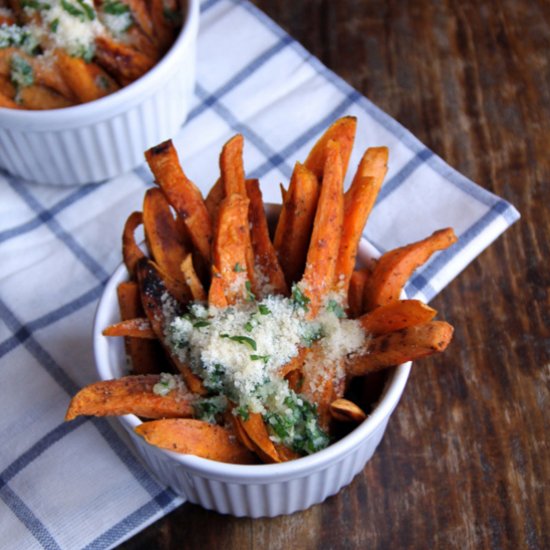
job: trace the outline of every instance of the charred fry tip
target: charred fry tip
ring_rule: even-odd
[[[171,139],[169,139],[147,150],[145,153],[146,158],[150,156],[154,156],[162,154],[170,150],[173,145]]]

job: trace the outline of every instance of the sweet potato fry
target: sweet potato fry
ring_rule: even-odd
[[[0,91],[0,107],[6,108],[19,109],[22,107],[16,103],[11,97],[7,95],[2,91]]]
[[[58,69],[70,90],[71,94],[81,103],[94,100],[109,94],[119,89],[119,85],[115,82],[113,78],[95,63],[88,63],[81,58],[68,55],[64,50],[59,49],[55,51]]]
[[[399,300],[400,294],[406,282],[414,271],[429,259],[434,252],[448,248],[458,239],[451,228],[447,228],[435,232],[425,239],[388,252],[379,259],[365,287],[364,304],[367,311],[386,304]]]
[[[162,191],[157,188],[151,188],[145,194],[143,208],[143,221],[146,240],[149,249],[157,265],[171,277],[176,280],[182,280],[181,265],[188,253],[181,240],[179,232],[169,204]]]
[[[319,424],[324,431],[329,431],[331,415],[330,410],[330,404],[337,399],[343,397],[345,389],[345,380],[346,380],[343,360],[331,361],[326,360],[322,351],[318,346],[315,345],[309,350],[302,368],[302,384],[300,392],[307,399],[311,402],[316,404],[319,417]]]
[[[0,76],[0,92],[5,96],[11,100],[14,100],[16,93],[16,89],[14,85],[11,81],[7,76]]]
[[[180,304],[170,292],[162,275],[155,264],[147,259],[141,259],[136,266],[136,272],[141,294],[141,300],[146,314],[151,326],[172,362],[181,373],[187,386],[191,391],[200,395],[205,395],[206,391],[200,379],[191,370],[188,365],[184,364],[166,342],[166,329],[171,320],[168,316],[168,312],[172,315],[177,315],[182,313]]]
[[[343,185],[341,160],[338,142],[328,141],[327,146],[326,160],[320,194],[308,251],[305,270],[300,285],[301,290],[310,300],[308,314],[309,318],[314,318],[326,297],[333,287],[343,219]]]
[[[325,166],[326,147],[329,141],[334,141],[340,144],[340,150],[342,169],[342,178],[344,178],[346,173],[353,146],[356,131],[357,121],[355,117],[347,116],[339,119],[331,125],[316,143],[309,154],[304,164],[309,169],[321,180]]]
[[[345,369],[348,377],[361,376],[380,369],[396,365],[436,353],[441,352],[447,347],[451,340],[453,332],[453,327],[444,321],[432,321],[424,324],[410,327],[376,337],[371,340],[366,354],[356,355],[346,360]]]
[[[96,382],[79,391],[72,399],[66,414],[65,420],[71,420],[81,415],[104,416],[131,414],[146,418],[190,417],[193,413],[192,403],[195,397],[182,385],[174,387],[165,395],[157,395],[152,388],[161,380],[160,375],[149,374],[151,375],[135,375],[113,380]]]
[[[282,207],[274,237],[274,247],[281,266],[283,270],[288,287],[299,280],[304,270],[309,242],[317,205],[319,193],[319,185],[317,179],[313,173],[298,162],[293,172],[288,191],[284,194]]]
[[[206,302],[207,296],[202,284],[195,271],[192,259],[192,254],[189,252],[182,262],[180,267],[185,281],[191,293],[193,301]]]
[[[350,279],[356,263],[357,248],[365,225],[386,174],[387,170],[388,151],[387,147],[368,148],[359,165],[357,172],[349,189],[344,196],[344,215],[341,240],[336,268],[336,290],[347,297]]]
[[[159,373],[165,370],[166,358],[158,341],[154,341],[137,338],[126,337],[124,340],[126,355],[128,357],[133,374],[144,374]],[[139,287],[136,282],[122,282],[117,288],[117,294],[121,319],[126,320],[144,316],[145,314],[141,302]]]
[[[18,94],[19,105],[26,109],[38,110],[59,109],[71,106],[75,104],[75,101],[69,99],[50,88],[40,85],[33,85],[21,89]]]
[[[215,266],[212,266],[212,273],[211,284],[208,293],[208,301],[209,305],[221,309],[225,308],[229,305],[227,299],[225,295],[225,283],[222,277],[217,270]]]
[[[34,84],[40,87],[45,87],[54,92],[70,103],[74,103],[75,98],[72,94],[71,90],[54,64],[41,62],[38,57],[31,56],[19,49],[11,47],[0,49],[0,75],[10,78],[12,67],[15,59],[19,58],[21,62],[26,64],[31,68]]]
[[[330,413],[334,419],[343,422],[350,422],[359,423],[366,419],[366,415],[360,407],[348,399],[341,398],[334,401],[330,404]]]
[[[359,318],[361,325],[365,331],[373,335],[381,335],[408,327],[424,324],[432,320],[435,316],[437,312],[433,309],[422,302],[417,300],[402,300],[378,307]]]
[[[182,19],[182,15],[180,9],[176,0],[148,0],[149,11],[154,31],[155,40],[161,52],[165,53],[174,41],[176,34],[176,30]]]
[[[130,8],[133,20],[142,31],[152,40],[154,39],[154,31],[152,22],[147,4],[145,0],[126,0],[127,4]]]
[[[155,266],[163,281],[165,286],[170,294],[181,304],[186,304],[192,301],[193,297],[192,293],[186,282],[183,280],[173,278],[159,266],[155,264]]]
[[[206,266],[210,264],[210,249],[212,238],[212,228],[209,214],[199,189],[189,180],[180,166],[177,154],[172,142],[168,140],[146,151],[145,156],[158,184],[177,213],[185,222],[194,246]]]
[[[103,69],[114,77],[122,87],[131,83],[151,69],[155,63],[155,58],[150,57],[121,42],[115,40],[107,35],[101,35],[96,38],[95,58],[97,62]]]
[[[212,227],[215,227],[218,213],[219,206],[221,202],[225,196],[224,184],[221,178],[219,178],[214,185],[210,190],[204,202],[208,211],[212,223]]]
[[[247,268],[248,259],[247,255],[250,244],[250,232],[248,218],[249,199],[239,194],[232,194],[224,199],[220,206],[218,221],[212,252],[213,274],[209,298],[209,302],[213,304],[215,296],[221,286],[228,304],[233,304],[239,301],[248,299],[250,290],[250,273]]]
[[[348,313],[351,318],[355,318],[362,314],[364,310],[363,305],[364,288],[367,280],[371,273],[366,269],[361,269],[359,270],[354,270],[351,275],[349,284],[347,304],[348,302]]]
[[[135,318],[122,321],[109,326],[102,331],[103,336],[116,337],[129,337],[147,339],[156,339],[156,335],[147,318]]]
[[[225,420],[230,423],[237,438],[247,449],[254,453],[256,452],[256,448],[246,432],[238,418],[234,414],[230,413],[226,415]]]
[[[222,462],[240,464],[252,464],[257,462],[257,457],[244,446],[227,430],[219,426],[195,419],[164,419],[144,423],[136,427],[135,432],[142,437],[149,443],[158,447],[183,454],[189,454]]]
[[[137,244],[135,238],[135,231],[143,222],[142,212],[135,212],[131,213],[125,223],[122,238],[122,253],[124,262],[131,278],[135,279],[135,270],[137,262],[146,256]]]
[[[1,15],[0,13],[0,25],[12,25],[16,23],[15,17],[12,16],[6,13],[2,13]]]
[[[244,142],[242,134],[237,134],[228,141],[223,147],[220,156],[220,165],[221,179],[223,184],[224,194],[226,197],[234,194],[239,194],[243,196],[247,195],[245,184],[245,178],[243,162],[243,148]]]
[[[237,417],[237,420],[253,445],[257,454],[264,462],[271,463],[277,463],[281,462],[281,458],[269,436],[269,432],[261,415],[257,413],[250,413],[245,421],[242,417]]]
[[[279,294],[284,295],[288,294],[288,289],[282,269],[277,258],[275,250],[271,241],[258,179],[246,180],[246,191],[250,201],[248,215],[249,220],[251,241],[254,258],[254,266],[255,278],[258,282],[256,298],[261,299],[270,294]]]

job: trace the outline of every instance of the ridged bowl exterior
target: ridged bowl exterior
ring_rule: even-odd
[[[291,478],[278,480],[277,477],[263,482],[256,482],[252,479],[233,481],[218,480],[191,471],[169,455],[173,454],[151,446],[135,435],[131,426],[123,421],[124,426],[130,435],[134,449],[160,482],[170,487],[175,492],[189,501],[210,510],[239,517],[272,517],[289,514],[306,509],[337,493],[351,482],[356,475],[363,470],[366,463],[373,455],[384,434],[388,419],[387,417],[365,441],[351,452],[333,461],[326,466],[296,474]]]
[[[135,451],[158,479],[184,498],[207,509],[236,516],[259,517],[271,517],[303,510],[321,502],[349,484],[371,458],[382,438],[391,415],[398,403],[407,382],[411,366],[410,362],[399,366],[391,373],[376,406],[367,419],[348,435],[321,451],[306,457],[279,464],[245,465],[226,464],[189,455],[183,455],[149,445],[133,431],[141,422],[134,414],[116,418],[130,435],[129,439]],[[109,280],[97,309],[94,325],[94,353],[99,377],[103,380],[124,376],[125,360],[122,338],[107,338],[102,335],[102,329],[119,320],[116,287],[129,276],[122,264]],[[359,259],[363,264],[379,254],[363,239],[359,248]],[[271,219],[278,209],[272,205],[267,205],[266,210]]]
[[[186,119],[195,83],[196,41],[198,30],[198,0],[190,0],[188,4],[188,11],[185,24],[173,47],[153,69],[135,82],[112,95],[86,104],[50,111],[23,111],[0,109],[0,167],[14,175],[35,182],[59,185],[78,185],[110,179],[133,169],[143,162],[146,149],[174,136]]]

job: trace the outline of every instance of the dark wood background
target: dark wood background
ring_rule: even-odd
[[[425,361],[414,372],[378,452],[351,485],[322,504],[292,516],[257,520],[226,517],[187,503],[122,546],[127,549],[156,548],[292,549],[297,548],[507,548],[550,549],[550,454],[549,450],[550,318],[550,2],[546,0],[321,0],[315,1],[261,0],[254,2],[329,67],[417,135],[424,143],[465,175],[515,204],[523,218],[467,268],[431,305],[456,326],[455,342],[445,356]]]

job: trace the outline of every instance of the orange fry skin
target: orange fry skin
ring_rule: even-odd
[[[227,463],[242,464],[252,464],[257,462],[257,457],[244,446],[227,430],[217,425],[210,424],[199,420],[181,418],[157,420],[143,423],[135,428],[135,432],[142,437],[149,443],[158,447],[183,454],[191,454],[200,457]]]
[[[248,218],[249,199],[239,194],[232,194],[224,199],[221,203],[212,254],[212,263],[213,269],[211,286],[209,296],[209,301],[212,305],[220,300],[215,297],[221,288],[228,304],[230,305],[248,298],[247,283],[251,279],[247,268],[248,252],[250,246],[250,234]]]
[[[135,278],[135,270],[137,262],[141,259],[146,257],[145,255],[138,245],[135,239],[135,231],[143,222],[143,218],[142,213],[137,211],[130,214],[124,226],[122,238],[122,250],[123,260],[129,273],[131,278]]]
[[[99,98],[114,92],[119,89],[119,85],[104,71],[97,65],[93,63],[87,63],[81,58],[71,56],[61,49],[56,49],[55,54],[57,62],[57,66],[64,80],[72,93],[80,103],[88,102]]]
[[[417,359],[444,351],[452,339],[453,327],[448,323],[441,321],[432,321],[424,324],[409,327],[375,337],[371,340],[366,354],[353,356],[345,362],[345,368],[348,378],[365,375],[371,372]]]
[[[133,374],[144,374],[159,373],[165,370],[166,358],[158,341],[147,340],[140,338],[124,337],[126,355],[129,359]],[[117,294],[121,318],[123,321],[144,316],[145,313],[141,304],[140,292],[137,283],[133,281],[129,281],[120,283],[117,288]]]
[[[102,331],[103,336],[118,337],[130,337],[146,339],[156,339],[156,335],[147,318],[135,318],[122,321],[109,326]]]
[[[143,208],[143,221],[146,240],[149,249],[156,263],[175,280],[182,280],[181,265],[187,255],[187,251],[182,241],[176,221],[173,216],[169,204],[162,191],[157,188],[151,188],[145,194]]]
[[[97,36],[95,43],[95,57],[98,64],[107,72],[115,77],[117,81],[121,86],[125,86],[131,83],[151,69],[157,60],[154,57],[150,57],[123,43],[115,40],[107,35]]]
[[[309,154],[304,164],[311,171],[321,180],[325,166],[326,147],[329,141],[335,141],[340,145],[340,149],[343,178],[346,173],[354,142],[357,124],[357,119],[351,116],[347,116],[339,119],[330,126],[316,143]]]
[[[432,320],[436,316],[436,311],[419,300],[402,300],[381,306],[367,313],[359,318],[362,328],[371,335],[379,335],[384,334],[405,328],[426,323]]]
[[[238,134],[233,137],[223,146],[220,158],[220,170],[224,193],[226,197],[232,194],[239,194],[246,197],[245,176],[243,162],[243,152],[244,140],[242,134]]]
[[[246,434],[254,447],[256,452],[265,463],[277,463],[281,462],[281,458],[269,436],[269,432],[261,415],[257,413],[249,413],[248,418],[245,420],[240,417],[236,417],[237,421],[241,425],[242,429]]]
[[[343,178],[340,148],[337,142],[329,141],[327,145],[326,159],[319,199],[309,246],[304,274],[299,284],[303,292],[310,300],[308,314],[309,318],[314,318],[329,292],[333,289],[343,218]]]
[[[224,184],[221,178],[219,178],[210,190],[205,200],[205,204],[211,219],[212,225],[215,228],[218,212],[219,206],[221,202],[225,196]]]
[[[97,382],[87,386],[78,392],[71,401],[64,420],[71,420],[81,415],[104,416],[131,414],[146,418],[190,417],[193,413],[192,402],[194,398],[185,387],[176,387],[164,396],[154,393],[153,388],[160,380],[160,375],[152,374],[148,375],[133,375],[113,380]]]
[[[337,290],[347,295],[351,276],[355,266],[358,245],[368,217],[373,207],[384,178],[387,172],[388,151],[387,147],[368,148],[359,165],[357,172],[349,189],[344,196],[344,215],[341,240],[336,269]]]
[[[358,317],[364,312],[363,303],[363,298],[365,285],[367,280],[370,275],[369,271],[365,269],[361,269],[359,270],[354,270],[351,275],[348,290],[348,299],[347,297],[349,317],[354,318]]]
[[[367,312],[379,306],[399,300],[400,294],[405,284],[413,272],[427,261],[434,252],[446,249],[458,240],[452,228],[447,228],[435,232],[425,239],[393,250],[386,253],[379,259],[365,287],[364,302]]]
[[[296,163],[291,179],[288,191],[283,195],[283,204],[276,229],[273,243],[281,266],[283,270],[288,287],[299,280],[303,273],[306,261],[308,247],[319,196],[319,186],[316,176],[308,169],[300,163]]]
[[[180,267],[185,281],[191,293],[193,301],[197,301],[202,302],[207,300],[207,296],[202,284],[194,268],[191,253],[189,253],[182,262]]]
[[[261,299],[270,294],[288,295],[288,290],[284,274],[280,265],[273,245],[271,241],[260,188],[258,179],[246,180],[246,191],[250,201],[249,212],[250,236],[254,259],[253,266],[257,281],[262,281],[263,285],[258,282],[256,298]]]
[[[146,151],[145,156],[158,184],[177,213],[184,221],[195,249],[206,266],[210,264],[210,249],[212,238],[212,229],[210,217],[200,191],[192,181],[188,179],[180,165],[177,153],[170,139]]]

